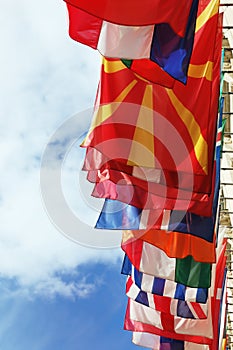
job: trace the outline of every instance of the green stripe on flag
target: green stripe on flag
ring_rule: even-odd
[[[195,261],[192,256],[187,256],[186,258],[180,259],[176,259],[175,280],[178,283],[180,283],[190,287],[201,288],[209,288],[211,284],[211,272],[212,264],[208,263],[204,263],[198,262]]]

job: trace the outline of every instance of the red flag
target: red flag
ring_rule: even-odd
[[[206,192],[211,188],[210,180],[212,165],[215,134],[216,126],[217,107],[213,102],[218,100],[218,91],[212,91],[212,78],[219,80],[219,64],[215,64],[215,74],[213,75],[214,50],[220,57],[220,51],[214,47],[203,51],[202,45],[204,37],[212,37],[211,42],[215,43],[218,17],[218,4],[215,0],[210,2],[209,20],[204,24],[199,22],[200,28],[196,34],[194,47],[187,86],[182,88],[182,84],[176,82],[172,91],[157,85],[151,85],[139,79],[130,71],[126,69],[120,61],[114,60],[105,60],[104,62],[99,92],[96,105],[96,111],[92,127],[84,145],[98,149],[107,159],[116,159],[125,165],[137,166],[151,168],[159,168],[170,172],[171,187],[178,178],[171,175],[175,174],[193,176],[194,184],[199,183],[200,187],[206,179]],[[92,164],[92,169],[96,169],[93,160],[89,159],[87,163]],[[215,105],[216,113],[209,113],[210,109],[214,110]],[[198,91],[198,96],[194,96],[195,91]],[[179,147],[174,150],[174,143]],[[195,103],[198,97],[199,103]]]
[[[169,23],[177,34],[184,34],[190,10],[192,4],[192,0],[174,0],[168,3],[161,0],[146,0],[142,2],[139,0],[129,0],[125,1],[119,0],[94,0],[90,1],[82,0],[64,0],[69,4],[81,9],[95,16],[113,23],[128,25],[139,26],[160,23]]]
[[[187,78],[187,72],[192,51],[195,31],[195,26],[199,0],[193,0],[186,28],[184,35],[180,36],[172,29],[168,23],[155,24],[144,26],[127,26],[111,23],[90,14],[67,3],[69,18],[69,34],[71,38],[86,45],[98,50],[103,56],[122,59],[126,65],[139,73],[138,68],[138,59],[150,59],[139,63],[139,68],[145,63],[145,72],[143,76],[144,78],[151,66],[152,76],[155,77],[153,70],[157,71],[158,77],[155,82],[166,76],[159,71],[155,64],[150,65],[150,61],[154,62],[160,66],[166,72],[176,79],[186,84]],[[153,81],[151,76],[148,80]],[[165,86],[169,87],[170,83]]]
[[[193,196],[195,196],[195,193],[190,193],[190,197],[188,199],[170,198],[166,198],[166,192],[163,196],[154,194],[150,192],[144,190],[137,186],[127,185],[119,183],[115,184],[113,181],[107,180],[100,182],[96,184],[92,193],[93,196],[99,198],[104,198],[115,199],[119,201],[123,202],[142,209],[150,209],[157,210],[161,213],[163,209],[172,210],[182,211],[186,211],[202,216],[212,216],[212,207],[214,195],[215,173],[212,181],[213,187],[212,185],[211,195],[203,194],[200,200],[193,200]],[[154,221],[155,222],[157,218],[155,218]]]

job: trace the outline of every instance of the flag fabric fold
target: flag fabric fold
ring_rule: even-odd
[[[184,83],[187,81],[187,73],[193,46],[196,20],[199,0],[193,0],[191,6],[186,27],[182,36],[176,33],[168,23],[162,23],[143,26],[131,26],[119,25],[106,21],[69,4],[67,4],[69,19],[69,34],[71,38],[86,45],[98,50],[103,56],[116,58],[127,59],[126,65],[130,68],[134,59],[148,59],[157,64],[172,77]]]
[[[116,1],[110,0],[94,0],[90,1],[80,0],[66,0],[66,3],[70,4],[84,11],[107,21],[118,24],[129,26],[140,26],[161,23],[169,23],[176,32],[181,34],[185,32],[186,27],[190,11],[193,1],[191,0],[175,0],[172,2],[167,3],[162,0],[147,0],[142,3],[142,2],[138,0],[134,1],[130,0],[124,1],[120,0]],[[205,3],[203,0],[203,6]]]
[[[142,210],[136,207],[114,200],[106,199],[103,208],[96,224],[96,228],[109,229],[129,229],[123,233],[123,242],[131,240],[140,239],[156,246],[164,251],[170,257],[174,257],[183,258],[190,255],[197,261],[204,262],[215,262],[215,235],[214,233],[218,226],[218,217],[217,213],[220,181],[220,163],[222,130],[222,117],[223,99],[221,99],[220,105],[217,137],[216,138],[216,148],[215,152],[216,166],[216,177],[214,199],[212,210],[212,217],[205,217],[186,212],[165,210],[157,212],[154,210]]]
[[[210,350],[210,349],[209,345],[198,344],[196,343],[186,342],[169,338],[167,338],[154,334],[142,332],[133,332],[132,341],[134,344],[140,346],[148,348],[155,350],[165,350],[163,349],[170,350]]]
[[[174,231],[154,230],[145,231],[144,235],[141,231],[131,231],[123,231],[123,239],[124,245],[130,244],[131,241],[140,240],[148,243],[164,251],[168,257],[175,258],[185,258],[188,256],[192,256],[195,261],[199,262],[210,263],[214,263],[216,260],[216,239],[213,240],[213,242],[209,242],[198,237],[196,237],[190,234],[186,234]]]
[[[157,311],[147,306],[145,306],[131,299],[128,299],[128,305],[125,318],[125,329],[138,332],[142,332],[154,334],[158,336],[170,338],[178,340],[210,345],[210,349],[216,349],[215,341],[217,345],[219,340],[218,330],[221,308],[221,299],[223,298],[225,282],[225,267],[226,259],[225,255],[226,243],[225,239],[222,244],[220,242],[218,249],[218,260],[214,269],[215,271],[212,277],[212,282],[207,301],[208,307],[210,311],[206,319],[189,319],[181,318],[171,315],[171,313],[165,313]]]
[[[153,294],[168,297],[175,299],[182,300],[188,302],[194,302],[206,304],[208,296],[208,288],[191,288],[179,283],[150,275],[141,272],[134,267],[126,256],[125,256],[122,267],[122,274],[131,276],[134,283],[143,291]]]
[[[191,302],[187,302],[185,301],[163,296],[161,296],[147,292],[142,291],[133,281],[131,277],[128,277],[126,285],[126,294],[129,298],[134,300],[139,303],[158,311],[185,318],[198,319],[206,319],[208,312],[207,304]]]
[[[106,157],[110,159],[114,159],[119,158],[120,153],[122,156],[120,162],[125,165],[130,165],[135,167],[135,164],[142,166],[145,166],[152,169],[155,166],[154,161],[151,157],[146,157],[144,156],[143,160],[140,164],[140,149],[138,149],[138,141],[142,138],[143,134],[139,137],[141,130],[139,127],[143,123],[143,119],[139,117],[134,123],[131,122],[131,116],[130,113],[123,113],[127,111],[122,107],[112,105],[110,101],[119,101],[129,102],[129,103],[133,102],[133,96],[137,96],[138,102],[140,101],[140,96],[137,92],[137,80],[131,80],[132,85],[130,89],[130,81],[127,89],[127,84],[125,90],[122,85],[123,79],[124,81],[123,75],[118,72],[122,71],[123,74],[124,69],[119,68],[120,63],[115,61],[108,60],[108,64],[106,60],[104,65],[109,73],[107,75],[103,74],[101,81],[101,89],[103,89],[103,83],[106,83],[108,78],[112,75],[110,72],[116,72],[112,74],[116,77],[117,71],[119,74],[119,79],[117,84],[116,82],[116,86],[119,92],[118,94],[122,91],[121,97],[119,98],[115,94],[116,98],[112,98],[103,99],[103,93],[96,100],[100,102],[105,104],[102,109],[97,109],[97,118],[92,127],[89,135],[83,145],[88,148],[86,156],[86,160],[85,164],[89,164],[90,166],[89,170],[97,169],[93,162],[93,158],[88,159],[88,152],[90,149],[90,147],[95,148],[102,154]],[[136,203],[136,197],[134,201],[129,201],[130,194],[121,193],[124,189],[123,185],[120,194],[118,190],[120,184],[116,190],[113,183],[109,180],[105,181],[107,182],[98,183],[93,193],[94,196],[98,196],[110,198],[114,199],[118,198],[118,199],[127,203],[134,204],[139,207],[143,207],[147,204],[152,207],[155,206],[154,202],[159,200],[159,198],[152,196],[154,198],[149,198],[149,202],[144,198],[141,203]],[[212,157],[210,152],[209,152],[213,145],[213,136],[211,140],[207,141],[208,147],[206,148],[207,152],[204,151],[205,147],[203,148],[201,153],[203,157],[207,156],[206,159],[207,160],[206,167],[202,168],[202,173],[197,173],[194,171],[193,179],[195,184],[196,189],[198,190],[197,182],[203,186],[203,180],[208,179],[206,188],[205,192],[210,193],[208,189],[211,189],[211,185],[210,176],[213,177],[211,169],[212,165],[213,153],[212,151]],[[170,162],[166,162],[168,165],[161,167],[166,171],[171,171],[173,166],[173,172],[179,175],[182,173],[182,167],[180,162],[174,162],[181,165],[179,167],[172,165],[172,159]],[[208,207],[205,206],[199,210],[197,208],[196,214],[201,212],[207,215],[207,216],[211,216],[211,200]],[[209,127],[212,125],[210,134],[208,131],[208,136],[213,135],[213,130],[215,130],[216,116],[213,120],[212,124],[207,122],[208,126],[206,124],[205,130],[210,131]],[[143,139],[151,140],[151,135],[155,136],[154,128],[153,131],[149,123],[147,127],[146,125],[146,130],[148,137]],[[200,79],[202,88],[206,91],[210,90],[210,97],[211,95],[211,87],[215,85],[211,81],[208,89],[206,84],[205,87],[206,80]],[[149,85],[148,85],[146,94],[141,101],[144,101],[144,105],[148,107],[149,106],[148,101],[151,101],[150,94],[148,94]],[[162,145],[156,142],[157,150],[161,147],[161,153],[156,154],[154,147],[151,148],[152,154],[155,154],[156,159],[161,160],[157,157],[162,153]],[[173,92],[181,91],[177,84],[177,90],[175,86],[171,94],[168,90],[164,89],[172,99],[170,99],[170,102],[173,101],[173,96],[174,98]],[[217,15],[213,10],[212,16],[207,23],[211,22],[212,24],[216,22]],[[210,101],[208,109],[214,105],[216,108],[216,103],[215,103],[216,97],[213,98],[208,101]],[[129,121],[127,120],[127,124],[125,127],[125,122],[121,121],[126,114],[130,116]],[[137,197],[143,197],[143,193],[141,193],[141,190],[135,187],[137,191]],[[196,79],[190,77],[190,79],[187,85],[185,91],[189,91],[189,82],[192,86],[191,81]],[[161,100],[163,100],[165,106],[168,108],[169,104],[166,100],[162,98],[162,94],[160,94]],[[110,121],[109,117],[111,119],[114,113],[115,118],[117,114],[120,118]],[[115,156],[111,154],[111,150],[119,151],[118,156],[116,153]],[[111,94],[109,89],[107,89],[109,97],[115,89],[111,88]],[[174,209],[174,204],[172,207],[172,203],[169,203],[170,206],[166,209]],[[136,122],[139,126],[137,128],[131,126]],[[203,109],[201,115],[203,120],[208,120],[203,117],[204,113]],[[190,168],[185,167],[186,171],[184,179],[188,173],[186,170]],[[214,80],[218,79],[218,75],[214,75]],[[128,97],[130,92],[131,99],[125,98],[127,95]],[[131,190],[128,185],[128,192],[132,192],[132,188]],[[192,87],[192,95],[196,88]],[[137,161],[133,159],[137,153]],[[159,139],[159,135],[156,135],[156,140]],[[107,150],[107,153],[110,152],[109,154],[105,154],[104,150]],[[157,125],[159,131],[163,130]],[[199,147],[200,145],[201,139],[199,136]],[[118,144],[114,142],[118,139],[119,140]],[[126,142],[122,142],[122,138],[126,140]],[[173,177],[173,180],[170,179],[169,181],[174,181],[175,177]],[[186,207],[187,210],[187,203],[183,203]],[[211,34],[213,37],[213,30],[211,30]],[[177,130],[181,130],[180,129],[177,124]],[[199,164],[203,161],[199,159]],[[170,170],[166,169],[166,167],[170,167]],[[113,80],[112,82],[112,88],[114,85]],[[132,146],[132,141],[129,140],[133,140],[133,149]],[[211,27],[209,23],[209,31]],[[134,119],[136,113],[132,113],[134,115]],[[180,210],[182,209],[182,205],[179,209]],[[170,159],[165,157],[164,157],[164,159]],[[161,206],[164,204],[162,203],[159,205]],[[131,74],[133,72],[127,72]],[[144,121],[145,119],[145,115],[144,113]],[[93,136],[94,136],[95,140],[94,142]],[[199,148],[196,148],[196,152]],[[194,152],[191,154],[195,154],[195,150]],[[197,153],[197,159],[199,157]],[[119,165],[119,159],[117,161]],[[188,182],[188,183],[190,187],[190,182]],[[189,211],[192,208],[188,208]],[[217,94],[213,93],[214,96]],[[174,101],[179,102],[175,99]],[[205,28],[208,28],[207,24],[206,27]],[[201,28],[203,31],[205,29]],[[113,64],[111,68],[111,63]],[[105,94],[106,98],[108,96]],[[173,144],[175,143],[173,139]],[[206,143],[204,141],[203,145]],[[213,5],[213,2],[210,3]],[[142,89],[139,90],[142,92]],[[125,133],[122,131],[125,130]],[[116,104],[120,104],[119,102]],[[167,185],[169,186],[169,182]],[[111,192],[109,195],[109,191]],[[196,123],[195,128],[196,130]],[[208,174],[207,176],[206,171]],[[173,112],[174,115],[174,109]],[[163,149],[164,152],[164,146]],[[119,134],[119,139],[118,135]]]
[[[144,273],[154,276],[170,280],[190,287],[203,288],[209,288],[211,284],[211,274],[212,264],[209,263],[197,262],[190,256],[182,259],[176,258],[170,258],[160,249],[146,242],[139,240],[135,240],[127,244],[122,243],[122,248],[131,262],[135,267],[135,268]]]
[[[85,157],[82,170],[86,172],[87,181],[93,184],[92,197],[104,199],[104,204],[95,226],[98,229],[123,230],[121,245],[124,255],[121,272],[126,278],[126,296],[128,300],[123,328],[132,332],[133,344],[156,350],[219,350],[223,342],[226,310],[226,240],[224,236],[225,229],[219,225],[220,170],[223,99],[220,80],[223,13],[219,14],[219,0],[176,0],[169,2],[162,0],[128,1],[102,0],[65,0],[69,17],[69,34],[71,38],[100,52],[102,56],[101,72],[96,97],[91,125],[81,146],[85,148]]]
[[[96,224],[96,228],[111,229],[118,230],[116,229],[125,230],[141,230],[142,232],[141,236],[151,229],[158,230],[176,231],[181,233],[190,234],[203,239],[209,242],[213,242],[214,232],[214,227],[216,220],[216,214],[210,217],[199,216],[194,214],[183,211],[160,210],[144,209],[140,209],[131,205],[115,200],[105,199],[103,207]]]
[[[125,324],[125,329],[135,331],[143,331],[178,340],[187,341],[203,344],[211,345],[213,337],[212,319],[211,312],[208,318],[203,320],[189,319],[185,319],[181,317],[173,316],[169,314],[162,313],[145,306],[136,302],[131,299],[128,299],[128,304],[126,313]]]

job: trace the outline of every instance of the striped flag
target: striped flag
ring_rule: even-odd
[[[122,267],[122,274],[130,275],[134,283],[143,291],[153,294],[157,295],[185,301],[188,302],[192,302],[201,303],[205,304],[207,302],[208,292],[208,288],[191,288],[179,283],[169,280],[164,279],[160,277],[157,277],[143,273],[138,271],[130,262],[126,255]]]
[[[138,240],[146,242],[164,251],[167,256],[173,258],[179,258],[181,259],[191,255],[195,261],[206,263],[214,263],[216,260],[216,253],[215,249],[216,245],[216,239],[213,240],[213,242],[209,242],[203,239],[194,236],[190,234],[186,234],[174,231],[155,230],[151,230],[147,232],[143,235],[140,231],[132,231],[123,231],[123,239],[124,245],[130,244],[137,239]],[[137,232],[139,232],[138,236]]]
[[[168,297],[158,295],[147,292],[142,291],[133,281],[133,279],[129,276],[127,280],[126,287],[126,295],[137,302],[158,311],[185,318],[198,319],[206,319],[208,312],[207,304],[192,302],[188,302]]]
[[[212,346],[216,337],[218,340],[218,333],[216,333],[215,321],[218,325],[220,310],[220,301],[224,285],[225,256],[226,242],[225,240],[224,243],[219,245],[218,249],[220,252],[218,261],[216,267],[215,273],[213,277],[210,292],[210,296],[207,302],[208,303],[210,312],[208,312],[207,319],[199,320],[201,319],[186,319],[177,317],[167,313],[160,312],[129,299],[125,320],[125,329],[133,331],[151,333],[159,336],[166,337],[178,340],[198,343],[203,344],[207,344]],[[213,346],[213,350],[217,348]]]
[[[227,289],[226,285],[227,281],[226,273],[227,271],[225,269],[222,292],[219,288],[219,295],[220,299],[219,301],[220,305],[219,310],[219,316],[217,313],[215,319],[214,326],[216,337],[215,337],[212,345],[212,349],[214,350],[217,345],[219,346],[219,350],[222,350],[222,345],[224,345],[224,335],[226,338],[226,334],[224,334],[226,329],[226,318],[227,298]]]
[[[211,283],[211,274],[212,264],[208,263],[196,262],[190,255],[183,259],[175,258],[170,258],[160,249],[146,242],[139,240],[135,240],[127,244],[122,243],[122,248],[135,268],[144,273],[154,276],[174,281],[190,287],[203,288],[209,288]]]
[[[140,230],[141,234],[135,236],[141,236],[147,233],[148,229],[163,230],[167,230],[166,234],[173,230],[178,232],[190,234],[203,239],[209,242],[213,242],[214,231],[214,227],[216,219],[215,216],[209,217],[200,216],[183,211],[160,210],[146,209],[141,209],[131,205],[115,200],[106,199],[99,217],[96,224],[96,228],[120,230]],[[158,230],[154,235],[158,233]]]
[[[128,299],[128,303],[124,326],[126,330],[136,331],[156,334],[161,336],[178,340],[210,345],[212,343],[213,335],[211,311],[206,319],[199,320],[195,319],[185,319],[181,317],[171,315],[166,313],[162,313],[145,306],[136,302],[131,299]]]
[[[193,46],[195,27],[198,5],[198,0],[193,0],[191,6],[186,28],[183,35],[177,34],[168,23],[162,23],[143,26],[129,26],[121,25],[105,21],[104,20],[71,5],[67,4],[69,16],[69,34],[71,38],[86,45],[98,50],[103,56],[117,58],[127,59],[124,63],[129,67],[134,64],[129,60],[140,59],[149,59],[157,64],[161,67],[174,78],[186,83],[187,79],[187,72]]]

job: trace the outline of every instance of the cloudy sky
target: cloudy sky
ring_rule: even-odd
[[[67,35],[67,13],[63,0],[19,1],[14,0],[5,1],[1,0],[0,20],[1,24],[0,34],[2,46],[0,58],[1,86],[0,147],[1,151],[0,164],[1,177],[0,192],[0,348],[6,350],[55,350],[126,349],[136,348],[130,343],[131,335],[122,330],[126,300],[124,293],[124,278],[120,274],[122,254],[119,248],[95,249],[89,246],[104,246],[111,247],[119,245],[120,233],[99,233],[91,229],[102,203],[89,199],[90,188],[84,184],[84,176],[80,173],[81,161],[83,154],[78,145],[90,122],[90,109],[93,105],[98,81],[100,58],[96,52],[72,41]],[[63,154],[61,189],[77,224],[75,235],[62,215],[62,207],[57,201],[57,192],[53,185],[58,176],[57,172],[45,174],[42,190],[40,183],[41,163],[46,155],[53,157],[45,147],[54,140],[59,152]],[[72,138],[69,144],[62,142],[71,136],[65,127],[74,115],[75,123],[71,125]],[[62,218],[65,225],[61,228],[53,217],[49,205],[54,209],[55,214]],[[76,129],[72,128],[77,125],[77,135],[75,140]],[[60,140],[61,130],[65,133]]]

